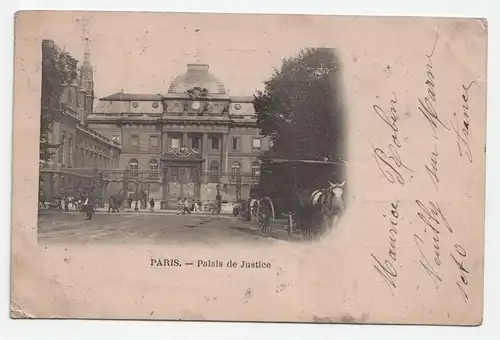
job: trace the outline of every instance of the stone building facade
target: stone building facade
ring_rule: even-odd
[[[205,64],[187,64],[187,71],[174,79],[165,95],[155,94],[133,94],[121,92],[100,98],[92,114],[87,117],[89,127],[121,145],[122,149],[119,166],[122,169],[127,169],[125,190],[137,193],[162,201],[162,208],[174,207],[178,199],[186,197],[203,201],[214,200],[218,189],[223,200],[232,201],[239,197],[247,197],[250,186],[257,182],[260,168],[259,155],[269,147],[269,140],[261,136],[257,127],[252,96],[244,97],[230,96],[223,83],[209,71],[209,66]]]
[[[59,194],[64,195],[72,195],[80,189],[85,190],[97,184],[103,192],[97,193],[98,197],[105,196],[105,191],[109,178],[100,174],[103,169],[118,169],[121,149],[119,144],[89,128],[86,121],[88,116],[92,113],[94,94],[93,70],[90,61],[90,55],[87,51],[80,66],[75,65],[78,76],[73,83],[65,85],[60,101],[60,109],[54,109],[52,113],[54,120],[48,138],[50,143],[58,145],[51,160],[40,165],[40,175],[43,192],[45,199],[50,200]],[[47,40],[42,43],[47,44],[61,53],[61,49],[51,40]]]

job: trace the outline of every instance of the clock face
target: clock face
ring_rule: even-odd
[[[198,110],[201,106],[200,102],[196,101],[192,103],[192,108],[196,110]]]

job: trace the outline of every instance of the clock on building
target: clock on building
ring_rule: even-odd
[[[191,106],[194,110],[198,110],[201,106],[200,102],[198,101],[194,101]]]

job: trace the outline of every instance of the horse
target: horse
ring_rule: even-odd
[[[343,197],[345,181],[341,183],[335,183],[329,182],[329,186],[327,189],[325,203],[323,206],[323,210],[325,214],[328,219],[332,220],[332,224],[334,228],[337,226],[340,218],[345,209],[345,203]]]
[[[251,221],[254,221],[257,217],[258,200],[251,198],[249,204],[248,203],[248,208],[250,212],[250,217]]]
[[[328,183],[328,187],[315,190],[311,193],[307,190],[298,190],[296,194],[298,203],[297,212],[300,219],[301,230],[303,231],[305,235],[311,237],[314,227],[315,231],[315,234],[324,232],[326,227],[325,225],[325,218],[327,222],[332,221],[332,225],[336,226],[341,215],[344,210],[345,205],[342,197],[344,190],[345,181],[341,183],[333,183],[329,181]]]

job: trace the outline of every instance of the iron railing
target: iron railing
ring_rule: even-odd
[[[86,168],[81,168],[61,167],[56,170],[66,175],[73,175],[77,177],[99,177],[106,181],[121,182],[126,180],[133,181],[163,182],[163,178],[164,174],[162,169],[140,170],[120,169],[102,169],[96,168],[92,169]],[[245,184],[256,183],[260,180],[257,174],[249,172],[231,172],[209,171],[198,171],[199,178],[195,173],[191,173],[191,178],[186,181],[196,181],[198,177],[200,182],[217,183]],[[46,167],[42,167],[43,171]]]

